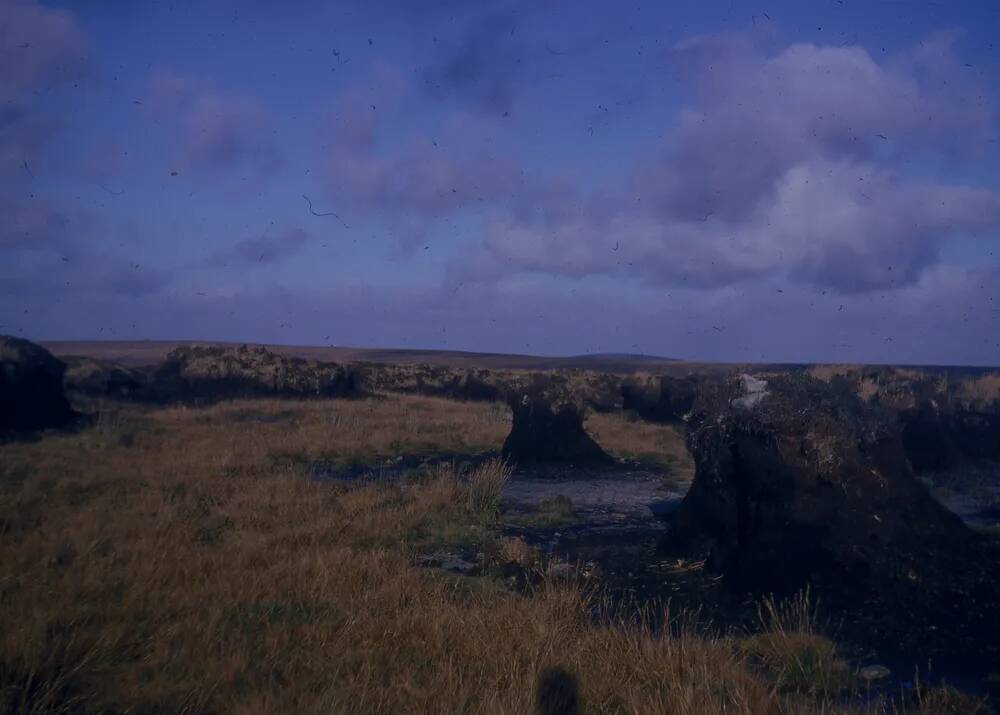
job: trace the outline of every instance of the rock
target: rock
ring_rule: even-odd
[[[613,464],[614,460],[593,440],[583,427],[583,417],[581,407],[565,399],[560,393],[562,384],[541,376],[535,376],[530,384],[518,390],[512,390],[507,397],[513,416],[511,432],[505,440],[502,451],[505,458],[520,465],[547,462],[559,462],[580,465],[592,465]]]
[[[878,615],[877,628],[904,638],[925,638],[958,650],[975,645],[997,651],[1000,623],[990,611],[1000,596],[995,570],[998,558],[983,539],[932,498],[909,466],[894,415],[860,399],[850,386],[820,381],[803,374],[782,374],[718,381],[702,389],[689,421],[687,443],[696,464],[696,475],[663,540],[663,550],[707,555],[709,568],[724,575],[724,584],[738,591],[786,596],[808,585],[822,600]]]
[[[64,378],[65,391],[71,396],[97,398],[109,397],[116,398],[139,398],[147,387],[148,375],[140,370],[132,369],[112,363],[84,357],[65,357],[67,368]]]
[[[466,401],[484,401],[491,402],[496,401],[501,397],[500,389],[494,384],[488,383],[488,371],[483,370],[475,371],[469,370],[461,377],[450,396]]]
[[[914,469],[919,473],[934,473],[953,469],[971,462],[1000,460],[1000,375],[995,371],[982,371],[941,368],[909,369],[886,367],[840,369],[830,378],[851,386],[865,400],[889,409],[897,415],[901,426],[904,449]]]
[[[739,379],[743,389],[743,396],[732,401],[732,406],[739,409],[749,410],[755,407],[768,395],[767,386],[767,381],[747,374],[742,374]]]
[[[903,439],[907,454],[915,470],[919,472],[937,472],[955,468],[965,462],[972,461],[1000,459],[1000,406],[991,410],[974,409],[936,400],[928,400],[911,409],[900,411],[900,417],[903,427]]]
[[[570,388],[589,409],[599,413],[620,412],[623,408],[622,381],[621,376],[613,374],[584,371],[568,371],[567,376]]]
[[[681,503],[681,499],[664,499],[652,502],[648,504],[648,508],[653,515],[660,518],[675,514]]]
[[[439,551],[432,554],[419,557],[417,560],[418,565],[433,568],[439,568],[448,571],[461,574],[469,574],[478,568],[478,565],[474,562],[465,558],[461,555],[450,551]]]
[[[676,532],[701,535],[711,544],[713,563],[735,579],[764,581],[772,590],[780,580],[795,590],[816,573],[850,575],[905,572],[904,564],[920,573],[924,568],[923,547],[935,552],[971,543],[972,534],[960,521],[932,498],[907,465],[898,430],[890,417],[863,404],[855,395],[806,376],[781,375],[765,380],[744,374],[735,380],[720,382],[699,400],[686,438],[696,464],[696,477],[677,514]]]
[[[997,391],[997,376],[984,375],[979,377],[909,371],[891,368],[880,368],[867,371],[864,378],[872,401],[896,411],[901,425],[904,448],[913,467],[918,473],[931,473],[953,469],[969,462],[1000,459],[1000,395]]]
[[[0,336],[0,432],[18,432],[65,426],[76,417],[64,393],[63,378],[66,366],[48,351],[35,343],[11,336]]]
[[[693,406],[702,378],[692,376],[680,378],[662,376],[658,378],[631,379],[624,382],[621,387],[623,408],[635,412],[643,419],[655,422],[682,422]]]
[[[859,677],[868,682],[871,682],[884,679],[890,677],[892,674],[890,670],[884,666],[875,664],[877,665],[870,665],[863,668],[859,671]]]

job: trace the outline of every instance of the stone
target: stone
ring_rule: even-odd
[[[767,381],[748,374],[742,374],[739,379],[743,389],[743,396],[734,400],[732,404],[735,408],[747,410],[752,409],[764,399],[768,395],[767,386]]]
[[[700,398],[686,438],[696,464],[696,478],[677,512],[676,533],[701,534],[711,543],[714,564],[735,579],[765,581],[770,589],[783,580],[794,590],[816,573],[850,575],[907,572],[903,565],[920,573],[926,568],[925,549],[933,553],[969,544],[974,536],[957,518],[934,500],[909,468],[895,423],[888,416],[862,403],[855,395],[806,376],[776,375],[767,379],[746,375],[720,382]]]
[[[990,605],[1000,601],[1000,585],[994,574],[1000,565],[995,548],[929,495],[926,486],[917,479],[906,456],[894,413],[862,401],[849,384],[823,382],[804,374],[783,373],[722,379],[704,385],[691,412],[686,439],[697,469],[692,485],[670,523],[662,544],[663,551],[707,557],[708,568],[723,575],[723,583],[732,590],[786,597],[807,586],[826,603],[874,615],[870,625],[895,638],[924,639],[956,651],[975,648],[1000,651],[1000,624]]]
[[[63,381],[66,366],[46,349],[32,342],[11,336],[0,336],[0,432],[19,432],[67,426],[76,416],[65,395]]]
[[[422,566],[432,568],[439,568],[446,571],[462,574],[470,574],[478,568],[477,564],[460,554],[448,551],[439,551],[432,554],[423,556],[417,559],[417,563]]]
[[[75,398],[86,397],[98,399],[107,397],[122,399],[141,399],[147,387],[148,375],[143,371],[104,361],[83,357],[64,357],[67,368],[64,378],[66,392]]]
[[[907,369],[882,366],[842,369],[832,378],[851,385],[863,399],[895,412],[901,427],[904,449],[914,469],[919,473],[933,473],[962,468],[972,462],[1000,460],[1000,375],[995,371],[962,370],[945,368]]]
[[[692,376],[679,378],[667,376],[641,379],[633,378],[625,381],[621,387],[623,409],[632,411],[645,420],[654,422],[675,423],[682,422],[693,406],[702,378]]]
[[[530,384],[521,389],[511,390],[508,396],[508,403],[512,411],[512,428],[503,445],[503,456],[513,462],[522,465],[550,462],[567,463],[577,465],[611,465],[615,461],[584,430],[582,408],[560,396],[561,384],[536,375]]]
[[[892,675],[891,671],[885,666],[875,664],[867,666],[861,669],[858,674],[860,678],[868,682],[886,679]]]

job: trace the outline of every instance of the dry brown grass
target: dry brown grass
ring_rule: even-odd
[[[468,507],[471,512],[485,522],[494,522],[499,512],[503,489],[511,477],[512,467],[508,462],[502,459],[491,459],[472,470],[468,478]]]
[[[526,568],[530,568],[541,562],[542,558],[541,552],[536,548],[529,545],[522,537],[503,537],[498,540],[498,557],[501,562],[518,565]]]
[[[622,413],[592,413],[587,416],[585,427],[594,439],[607,451],[614,456],[645,461],[669,468],[679,481],[690,480],[693,476],[694,467],[692,459],[686,447],[681,429],[673,425],[656,424],[633,419]]]
[[[1000,374],[993,372],[961,382],[959,395],[969,402],[980,407],[988,407],[1000,399]]]
[[[235,428],[223,430],[229,445],[221,445],[223,454],[245,462],[257,462],[267,454],[298,454],[311,459],[334,458],[346,461],[396,457],[401,454],[473,453],[498,450],[510,429],[510,411],[503,405],[455,402],[437,398],[400,395],[390,395],[378,400],[277,402],[265,400],[236,401],[196,410],[184,407],[170,408],[159,413],[162,419],[195,420],[198,430],[212,424],[238,423]]]
[[[506,430],[485,407],[406,397],[378,402],[235,402],[204,409],[169,409],[125,416],[145,426],[126,443],[100,433],[117,431],[118,418],[77,435],[50,435],[38,442],[0,445],[0,712],[270,713],[285,712],[530,712],[538,673],[556,666],[576,677],[587,712],[748,713],[863,712],[833,705],[810,693],[781,691],[766,672],[758,671],[738,641],[702,636],[690,630],[658,634],[640,626],[600,626],[592,623],[589,596],[572,583],[546,583],[528,598],[487,579],[444,576],[411,565],[430,537],[494,538],[469,513],[463,484],[450,469],[440,470],[413,484],[348,488],[312,482],[294,462],[274,462],[276,451],[321,455],[387,455],[402,449],[465,450],[496,446]]]
[[[813,377],[826,382],[831,381],[834,377],[843,376],[847,376],[859,372],[864,366],[857,364],[817,364],[809,366],[806,370],[806,373]]]
[[[834,695],[849,689],[854,684],[848,663],[839,656],[836,645],[821,634],[817,618],[817,608],[806,591],[781,604],[770,598],[765,598],[759,607],[760,633],[751,636],[742,643],[746,652],[764,668],[782,690],[804,690],[815,694]]]

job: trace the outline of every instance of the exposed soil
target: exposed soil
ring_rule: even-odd
[[[704,560],[684,561],[663,558],[656,547],[666,529],[667,520],[680,504],[689,483],[677,481],[670,472],[637,463],[621,462],[613,467],[583,470],[579,469],[537,468],[516,472],[504,493],[503,535],[522,538],[550,558],[570,564],[611,596],[601,608],[614,604],[615,614],[595,614],[629,618],[650,607],[652,618],[662,617],[667,600],[681,608],[699,609],[706,619],[718,622],[717,614],[727,611],[737,613],[719,587],[719,578],[704,571]]]
[[[683,495],[665,481],[665,475],[634,466],[623,465],[623,468],[599,470],[573,470],[568,474],[563,470],[537,468],[517,472],[504,491],[504,502],[510,511],[534,510],[539,503],[562,496],[570,500],[581,522],[594,526],[609,523],[620,524],[624,522],[644,525],[660,521],[655,517],[665,513],[678,504]]]

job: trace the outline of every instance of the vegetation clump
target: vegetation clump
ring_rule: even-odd
[[[160,363],[152,375],[151,388],[154,398],[162,402],[199,400],[203,401],[260,396],[307,397],[358,397],[365,394],[364,378],[355,368],[334,363],[324,363],[278,354],[263,348],[244,345],[236,348],[186,346],[175,349]]]
[[[511,478],[512,466],[504,459],[494,459],[484,463],[472,470],[468,478],[468,506],[470,511],[484,522],[491,522],[495,520],[499,512],[503,488]]]

